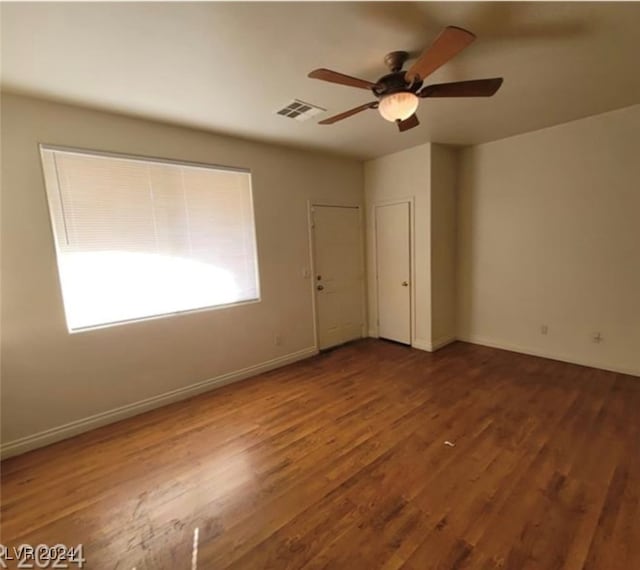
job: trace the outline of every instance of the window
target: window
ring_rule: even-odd
[[[41,146],[41,151],[67,324],[71,331],[193,310],[259,300],[259,287],[250,175],[248,171],[124,156],[119,156]]]

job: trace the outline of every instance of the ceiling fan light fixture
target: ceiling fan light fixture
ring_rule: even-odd
[[[418,107],[419,99],[414,93],[408,92],[399,92],[385,96],[380,100],[378,109],[382,117],[386,120],[391,122],[402,121],[406,120],[414,114]]]

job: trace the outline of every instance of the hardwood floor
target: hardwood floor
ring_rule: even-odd
[[[191,569],[194,557],[199,569],[401,568],[408,569],[567,569],[633,570],[640,567],[640,379],[458,342],[432,354],[377,340],[364,340],[267,374],[97,430],[2,463],[2,544],[84,544],[87,569]],[[197,552],[194,556],[194,534],[197,528]]]

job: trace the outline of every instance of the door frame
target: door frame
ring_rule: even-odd
[[[313,209],[315,207],[328,207],[357,209],[359,213],[358,220],[360,230],[358,233],[360,241],[359,247],[360,255],[360,265],[362,274],[361,335],[364,339],[367,335],[367,285],[365,259],[364,216],[363,208],[361,204],[351,203],[334,203],[318,202],[307,200],[308,235],[310,268],[310,274],[309,276],[314,328],[314,346],[317,351],[319,346],[318,339],[318,313],[316,299],[316,278],[315,239]]]
[[[415,298],[416,294],[415,279],[415,197],[410,195],[409,197],[391,200],[384,200],[374,202],[371,207],[371,217],[373,233],[371,244],[372,252],[371,259],[373,280],[372,278],[373,289],[370,293],[374,300],[376,313],[375,318],[375,322],[370,323],[370,335],[379,338],[379,306],[378,285],[377,230],[377,209],[381,207],[403,204],[407,204],[409,208],[409,244],[410,250],[409,254],[410,270],[410,344],[412,347],[416,337],[415,326],[416,326],[415,311]]]

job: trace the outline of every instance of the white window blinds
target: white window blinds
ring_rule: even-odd
[[[245,171],[80,152],[43,147],[41,150],[67,323],[71,331],[149,317],[255,300],[260,298],[250,174]]]

